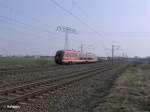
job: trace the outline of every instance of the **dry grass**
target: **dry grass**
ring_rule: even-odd
[[[140,65],[137,67],[131,67],[124,73],[118,78],[114,86],[113,87],[111,92],[108,96],[104,98],[104,103],[101,103],[95,110],[95,112],[149,112],[150,110],[150,72],[150,65],[146,64],[148,65]]]

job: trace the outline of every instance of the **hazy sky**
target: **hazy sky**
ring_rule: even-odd
[[[146,56],[150,55],[150,0],[54,0],[57,2],[63,7],[68,10],[82,21],[87,24],[100,34],[98,35],[86,26],[76,19],[58,7],[50,0],[0,0],[0,54],[7,55],[45,55],[54,55],[57,50],[65,48],[64,47],[65,34],[62,32],[56,32],[57,25],[69,26],[77,30],[77,35],[71,34],[69,36],[69,48],[79,50],[82,43],[84,46],[84,51],[88,51],[93,52],[100,56],[110,55],[110,49],[112,44],[119,46],[124,50],[118,50],[114,53],[117,55],[121,55],[123,51],[129,55],[127,56],[136,56],[134,55],[142,56]]]

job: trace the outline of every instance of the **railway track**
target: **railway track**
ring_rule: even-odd
[[[90,64],[76,65],[69,65],[69,66],[67,65],[62,67],[60,66],[59,65],[57,69],[46,68],[48,69],[42,70],[41,71],[39,70],[36,71],[34,70],[30,72],[17,72],[11,73],[11,72],[8,74],[0,74],[0,89],[9,88],[7,87],[12,87],[24,84],[25,83],[29,83],[43,79],[51,78],[60,76],[61,75],[70,74],[72,73],[81,71],[90,69],[96,67],[100,67],[104,65],[109,65],[106,63],[95,63],[97,64],[92,63],[94,64]]]
[[[64,86],[75,82],[91,76],[108,70],[112,69],[112,67],[107,65],[108,66],[95,67],[94,69],[90,69],[86,71],[81,71],[74,73],[68,75],[62,76],[55,78],[48,79],[27,84],[23,84],[23,85],[7,89],[3,90],[0,91],[0,106],[6,105],[7,104],[11,104],[22,101],[22,100],[26,99],[31,98],[40,94],[42,94],[49,91],[54,91],[56,89],[64,87]]]
[[[50,65],[46,65],[44,66],[39,66],[35,67],[37,66],[32,67],[28,67],[16,68],[2,69],[0,69],[0,73],[1,75],[10,74],[16,74],[21,73],[19,74],[26,73],[37,72],[50,71],[59,70],[57,69],[62,70],[67,68],[68,70],[68,65],[63,65],[59,66],[61,65],[52,65],[54,66]],[[76,67],[80,66],[82,65],[76,65],[78,64],[74,65],[69,65],[70,66],[74,68],[78,68]],[[90,64],[86,64],[86,66],[91,65],[91,62]],[[105,63],[107,62],[103,62],[103,64]]]
[[[37,73],[34,73],[35,77],[36,78],[27,78],[31,80],[25,80],[25,79],[21,81],[20,80],[17,84],[17,80],[12,80],[9,85],[10,85],[10,87],[13,87],[17,85],[15,84],[20,85],[21,85],[25,83],[31,83],[37,81],[41,80],[39,81],[49,78],[54,78],[59,77],[63,75],[64,76],[69,75],[76,72],[77,73],[81,72],[82,71],[86,71],[92,68],[91,67],[91,66],[82,66],[84,67],[79,67],[75,68],[77,67],[72,68],[68,68],[64,70],[58,68],[58,70],[53,70],[48,72],[44,72],[39,76],[35,74]],[[105,65],[106,67],[106,64],[100,64],[92,66],[94,68],[97,67],[101,67]],[[18,76],[23,77],[25,76],[30,77],[30,74],[21,74]],[[4,88],[3,86],[2,88],[1,86],[0,90]],[[14,76],[18,77],[17,76],[16,73]],[[5,88],[9,88],[7,87],[5,87]],[[11,83],[12,82],[14,83]]]

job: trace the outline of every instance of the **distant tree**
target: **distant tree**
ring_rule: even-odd
[[[134,56],[135,60],[136,59],[140,58],[138,56]]]

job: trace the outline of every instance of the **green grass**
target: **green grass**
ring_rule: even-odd
[[[0,59],[0,65],[41,65],[50,64],[54,64],[55,63],[54,60],[50,60],[38,59],[33,59],[19,58],[2,58],[4,59]]]

